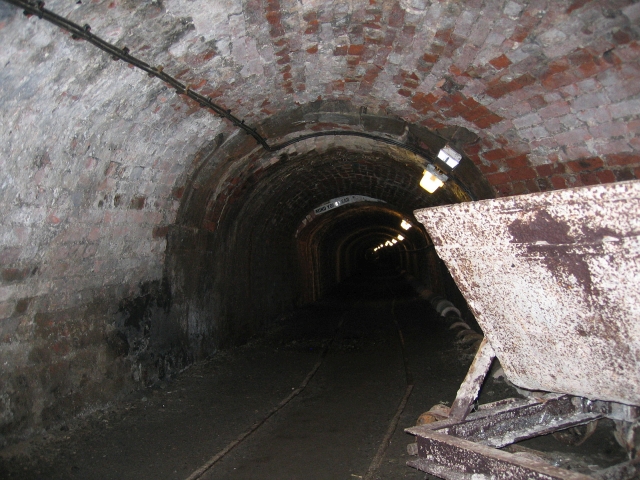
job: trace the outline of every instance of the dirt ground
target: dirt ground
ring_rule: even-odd
[[[246,431],[253,432],[201,474],[201,479],[417,479],[434,478],[405,465],[410,458],[405,447],[414,440],[402,430],[415,424],[417,417],[436,403],[451,403],[474,355],[456,343],[455,332],[404,284],[383,279],[372,285],[370,278],[367,284],[354,281],[335,296],[280,320],[264,338],[255,340],[242,347],[219,353],[209,360],[192,366],[175,378],[134,394],[108,407],[0,453],[0,479],[186,479]],[[596,434],[581,447],[587,457],[551,438],[532,440],[526,445],[550,452],[557,464],[584,471],[624,460],[624,454],[614,441],[609,426],[604,421]],[[517,394],[502,378],[490,378],[483,388],[481,403]],[[414,385],[395,429],[392,421],[407,390],[408,381]],[[273,413],[274,409],[297,389],[316,367],[315,373],[300,393]],[[380,448],[387,432],[392,435],[384,453]],[[404,350],[401,345],[398,326],[404,338]]]

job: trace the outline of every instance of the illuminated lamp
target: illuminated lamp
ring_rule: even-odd
[[[420,186],[430,193],[434,193],[437,189],[443,186],[448,177],[437,170],[433,165],[429,164],[427,166],[422,179],[420,182]]]

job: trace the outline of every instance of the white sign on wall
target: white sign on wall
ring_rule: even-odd
[[[380,200],[370,197],[359,195],[349,195],[347,196],[335,198],[325,203],[314,209],[314,215],[319,215],[325,213],[334,209],[340,206],[345,205],[350,203],[366,201],[371,202],[380,202]]]

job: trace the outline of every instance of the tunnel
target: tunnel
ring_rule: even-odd
[[[429,284],[442,285],[437,258],[428,250],[429,238],[413,216],[413,210],[421,206],[449,204],[491,195],[490,187],[470,160],[466,159],[456,171],[456,179],[431,195],[418,185],[425,168],[425,160],[409,150],[387,145],[375,138],[389,135],[388,131],[370,129],[366,138],[345,135],[316,137],[294,144],[283,152],[268,153],[242,144],[254,141],[233,136],[203,155],[203,160],[184,192],[177,220],[168,233],[167,260],[171,277],[173,307],[188,313],[188,325],[198,326],[187,335],[198,343],[189,347],[197,351],[241,343],[266,327],[265,323],[292,309],[323,298],[345,279],[376,265],[405,271]],[[399,128],[397,122],[360,112],[344,102],[333,104],[318,102],[309,107],[284,114],[271,120],[278,129],[265,124],[264,130],[284,137],[301,127],[302,119],[332,118],[337,128],[348,128],[349,122],[367,122],[380,128]],[[472,133],[462,129],[455,130],[450,140],[423,128],[407,126],[412,142],[437,151],[451,140],[455,143],[476,139]],[[393,247],[374,252],[378,245],[393,241]],[[403,220],[411,225],[408,231],[401,227]],[[314,130],[315,122],[303,128]]]
[[[300,370],[314,365],[287,355],[317,354],[331,343],[339,356],[351,348],[397,345],[398,328],[415,369],[452,397],[472,358],[466,349],[484,334],[467,303],[482,282],[467,288],[459,271],[450,270],[417,210],[540,196],[582,188],[618,185],[640,178],[640,55],[640,4],[634,1],[458,0],[225,0],[61,1],[0,0],[0,207],[0,448],[4,449],[0,473],[22,471],[20,449],[124,404],[136,396],[139,407],[163,405],[161,389],[182,381],[198,393],[198,382],[226,382],[213,366],[226,358],[257,358],[254,371],[238,369],[238,376],[272,378],[260,341],[290,360],[276,364],[300,385]],[[463,323],[479,336],[464,346],[438,315],[436,297],[453,303]],[[404,390],[407,382],[401,356],[387,363],[371,353],[371,358],[394,371],[384,383]],[[444,178],[442,185],[430,194],[419,183],[429,167]],[[254,409],[262,414],[289,392],[268,393],[263,379],[264,404]],[[443,384],[421,352],[420,341],[435,353],[432,359],[451,383]],[[446,147],[460,154],[461,161],[453,168],[438,156]],[[438,403],[445,400],[416,386],[415,401]],[[186,469],[192,471],[214,452],[199,451]],[[231,397],[216,406],[222,412],[242,401]],[[372,443],[362,459],[377,453]],[[332,362],[329,348],[321,357]]]

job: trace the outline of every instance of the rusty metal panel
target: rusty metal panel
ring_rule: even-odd
[[[438,207],[416,211],[416,217],[422,222],[489,340],[510,381],[523,388],[556,392],[635,405],[640,405],[640,231],[640,180]]]
[[[432,431],[464,439],[491,447],[500,448],[522,440],[548,434],[574,426],[584,424],[603,417],[608,413],[608,402],[596,402],[560,394],[548,394],[538,399],[512,399],[484,405],[477,411],[471,414],[463,422],[450,418],[429,424],[406,428],[406,432],[419,436],[424,435]]]
[[[495,449],[463,439],[436,432],[426,432],[417,436],[418,452],[420,458],[407,462],[408,465],[447,480],[474,480],[478,479],[507,480],[593,480],[593,477],[555,467],[544,462],[531,459]]]

